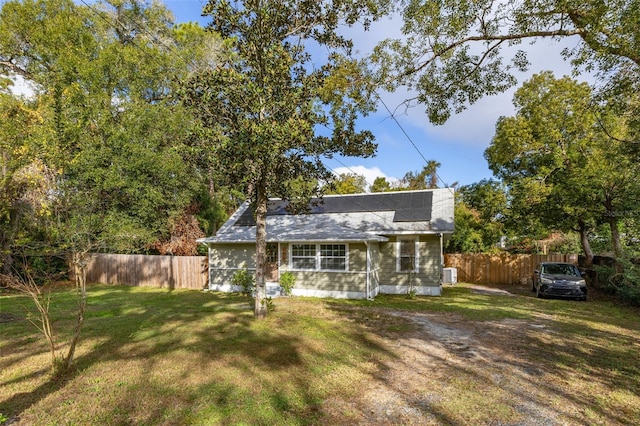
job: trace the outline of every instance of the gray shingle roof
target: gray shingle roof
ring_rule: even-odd
[[[387,241],[390,235],[449,233],[453,232],[453,212],[454,200],[453,189],[446,189],[332,196],[325,196],[320,204],[313,206],[308,214],[296,215],[289,214],[286,210],[286,203],[281,200],[270,200],[267,216],[267,241],[274,242],[318,241]],[[249,205],[245,202],[220,229],[215,236],[200,240],[205,243],[218,243],[251,242],[255,241],[255,221]]]

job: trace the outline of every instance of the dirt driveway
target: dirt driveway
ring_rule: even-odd
[[[562,380],[549,381],[550,376],[540,364],[531,359],[532,336],[555,332],[544,319],[535,323],[512,319],[496,321],[473,322],[454,314],[402,312],[397,310],[379,309],[380,321],[387,323],[397,318],[399,324],[394,330],[407,330],[403,332],[395,331],[381,335],[396,357],[386,364],[377,377],[371,378],[354,401],[334,400],[328,401],[329,423],[348,417],[351,424],[370,425],[401,424],[430,425],[518,425],[523,426],[546,425],[589,424],[581,414],[583,407],[562,386]],[[475,286],[471,291],[481,294],[510,294],[506,291]]]

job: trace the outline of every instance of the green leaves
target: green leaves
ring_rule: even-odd
[[[509,210],[506,189],[501,183],[493,180],[484,180],[477,183],[462,187],[456,192],[455,219],[455,230],[447,247],[447,251],[467,253],[490,252],[495,250],[501,238],[506,234],[504,223]]]
[[[397,6],[404,18],[403,40],[384,40],[375,50],[372,60],[379,68],[378,79],[390,90],[403,86],[418,91],[418,100],[425,106],[427,115],[433,123],[443,124],[453,112],[459,112],[482,97],[504,91],[517,84],[512,71],[526,69],[529,63],[524,50],[504,49],[526,40],[533,42],[542,38],[557,39],[564,37],[579,36],[581,41],[576,48],[563,54],[573,62],[576,72],[581,70],[598,71],[605,84],[602,90],[612,99],[611,93],[624,92],[626,97],[635,98],[640,86],[640,40],[637,29],[640,18],[640,7],[637,1],[616,0],[612,2],[560,0],[545,0],[496,2],[491,0],[442,1],[438,0],[409,0]]]
[[[352,13],[364,7],[354,2],[336,1],[333,9],[329,3],[299,1],[233,2],[209,1],[203,12],[213,18],[210,28],[221,35],[231,50],[224,65],[192,76],[184,87],[184,102],[200,119],[203,127],[217,135],[209,142],[217,164],[231,182],[242,182],[248,197],[255,201],[258,187],[263,187],[269,195],[287,197],[289,189],[284,183],[300,177],[312,180],[324,180],[330,175],[318,159],[324,155],[370,156],[374,151],[373,137],[369,132],[356,130],[355,121],[360,114],[372,111],[371,85],[361,64],[340,55],[335,49],[348,49],[351,44],[336,33],[338,24],[353,18]],[[313,69],[305,44],[312,41],[326,46],[329,51],[328,62]],[[318,126],[328,127],[327,131],[318,132]]]
[[[218,57],[219,38],[194,24],[173,28],[169,12],[160,4],[144,5],[132,0],[82,5],[63,0],[29,0],[4,3],[0,15],[0,72],[20,74],[36,85],[33,105],[22,105],[17,102],[7,110],[0,128],[0,153],[7,162],[8,175],[37,159],[57,174],[56,187],[49,192],[55,204],[56,220],[46,225],[49,230],[59,226],[60,245],[73,243],[69,238],[77,231],[88,238],[82,240],[101,249],[140,251],[167,234],[172,217],[180,216],[191,202],[207,174],[198,164],[187,165],[191,153],[185,148],[194,120],[177,101],[175,91],[178,81],[191,73],[210,68]]]
[[[624,117],[615,116],[611,110],[594,102],[590,88],[567,77],[555,79],[551,73],[546,72],[535,76],[521,87],[514,96],[514,104],[517,108],[517,116],[501,118],[496,127],[496,133],[489,148],[484,152],[490,167],[509,187],[511,218],[520,228],[534,231],[542,225],[548,230],[589,232],[602,223],[610,224],[615,252],[620,252],[620,242],[616,240],[618,222],[613,211],[622,211],[638,207],[638,183],[629,176],[635,176],[639,170],[629,151],[629,145],[624,142],[627,127]]]

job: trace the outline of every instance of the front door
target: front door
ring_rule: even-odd
[[[265,268],[265,277],[266,281],[273,282],[277,282],[279,277],[278,276],[278,243],[268,243],[266,248],[266,252],[267,256]]]

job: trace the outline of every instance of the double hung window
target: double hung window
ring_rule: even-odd
[[[316,269],[316,245],[312,244],[293,244],[291,249],[292,257],[292,267],[295,269]]]
[[[346,270],[346,246],[343,244],[320,244],[320,270]]]
[[[402,238],[397,243],[397,261],[396,268],[398,272],[418,272],[418,244],[416,238]]]
[[[291,244],[291,262],[293,269],[304,270],[341,271],[346,271],[348,263],[348,252],[347,245],[343,244]]]

